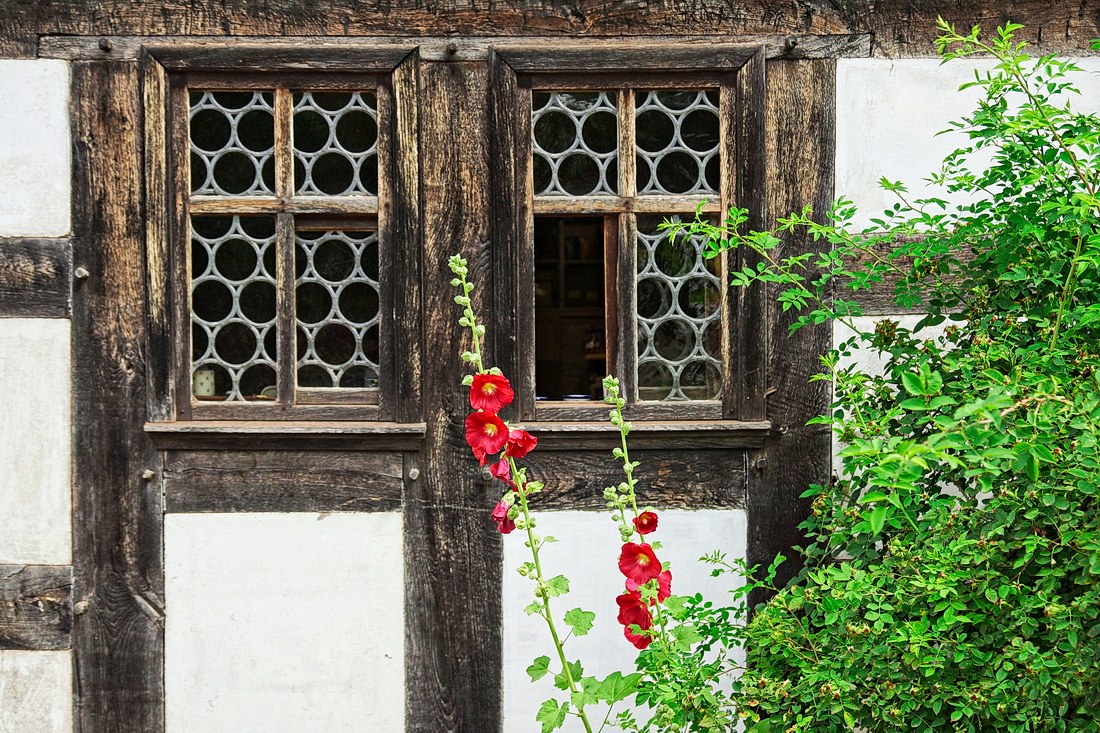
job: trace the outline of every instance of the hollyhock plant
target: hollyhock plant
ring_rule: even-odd
[[[537,438],[524,430],[518,429],[510,429],[505,449],[505,455],[512,458],[523,458],[532,450],[537,446]]]
[[[628,578],[640,586],[651,580],[658,577],[662,569],[662,565],[656,556],[652,546],[646,542],[641,544],[628,542],[623,545],[618,564],[620,571]]]
[[[470,403],[474,409],[496,414],[503,407],[511,403],[514,398],[514,392],[507,378],[501,375],[485,373],[475,375],[470,390]]]
[[[657,529],[658,521],[658,517],[656,513],[652,511],[645,511],[633,519],[632,521],[638,533],[644,535],[651,533]]]
[[[466,420],[466,440],[475,451],[482,451],[486,454],[498,454],[504,447],[508,438],[508,429],[504,422],[495,414],[478,411],[469,415]]]

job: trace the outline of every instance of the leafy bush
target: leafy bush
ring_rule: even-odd
[[[1074,65],[1051,57],[1029,58],[1008,25],[989,43],[942,23],[938,47],[946,60],[977,53],[995,56],[997,67],[970,82],[986,95],[974,113],[955,125],[970,143],[949,156],[933,181],[970,202],[954,209],[939,199],[911,200],[904,186],[883,181],[899,202],[866,232],[851,233],[852,204],[841,199],[820,225],[808,210],[779,222],[778,233],[738,233],[746,215],[735,210],[720,228],[698,221],[691,227],[713,237],[713,248],[750,247],[762,254],[763,265],[737,273],[737,283],[783,283],[782,307],[801,310],[799,325],[832,319],[852,326],[861,309],[842,295],[896,277],[896,303],[929,314],[913,331],[884,318],[871,333],[858,333],[825,360],[837,399],[829,421],[843,444],[844,476],[814,489],[805,570],[759,610],[745,631],[750,663],[737,685],[739,713],[753,731],[1100,731],[1100,464],[1100,197],[1100,119],[1072,111]],[[800,229],[834,244],[832,253],[776,258],[777,236]],[[881,352],[887,362],[882,375],[861,373],[843,362],[857,347]],[[976,152],[993,158],[988,168],[975,171],[968,162]],[[923,339],[919,328],[944,324],[943,336]]]

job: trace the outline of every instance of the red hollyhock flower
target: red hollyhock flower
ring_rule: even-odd
[[[662,602],[668,598],[671,594],[671,588],[672,578],[671,571],[665,570],[658,575],[658,586],[657,601]]]
[[[623,544],[618,566],[622,573],[628,578],[641,585],[659,576],[662,569],[661,563],[657,558],[651,546],[647,543],[640,544],[630,542]]]
[[[495,454],[501,451],[508,439],[508,429],[504,422],[495,414],[480,411],[470,414],[466,420],[466,439],[475,452],[482,451],[486,454]]]
[[[480,449],[477,447],[472,447],[472,451],[474,455],[479,461],[479,466],[485,466],[489,462],[485,451]]]
[[[648,534],[656,530],[658,522],[658,518],[657,514],[651,511],[646,511],[636,517],[632,520],[638,532],[643,535]]]
[[[491,519],[497,523],[498,531],[503,534],[508,534],[515,529],[515,522],[508,516],[510,506],[503,498],[496,506],[491,515]]]
[[[473,408],[495,414],[503,407],[511,403],[514,397],[514,392],[508,380],[504,376],[489,374],[478,374],[474,376],[470,394],[470,401]]]
[[[624,626],[624,635],[637,649],[646,649],[652,640],[649,635],[635,633],[630,629],[630,625],[636,625],[641,631],[652,629],[653,620],[649,610],[641,599],[640,593],[636,590],[629,591],[617,597],[616,601],[619,606],[618,622]]]
[[[489,469],[490,474],[494,477],[499,479],[509,485],[513,485],[513,482],[511,478],[510,467],[508,461],[503,459],[496,463],[492,464]]]
[[[515,429],[511,429],[508,435],[508,439],[505,451],[505,455],[513,458],[522,458],[537,446],[537,438],[524,430]]]

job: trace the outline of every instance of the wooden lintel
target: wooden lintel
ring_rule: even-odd
[[[0,650],[19,650],[42,651],[70,649],[71,645],[72,607],[71,597],[72,585],[72,567],[47,565],[0,565]]]
[[[646,450],[720,450],[758,448],[762,446],[771,428],[770,422],[710,421],[706,422],[684,421],[663,421],[659,422],[641,422],[634,424],[629,440],[631,449]],[[610,450],[620,445],[621,439],[617,428],[605,422],[532,422],[517,425],[537,436],[539,449],[552,450]]]
[[[201,68],[247,71],[259,65],[266,69],[276,67],[305,70],[393,69],[413,49],[419,48],[421,61],[486,61],[492,48],[503,53],[510,63],[522,64],[533,54],[586,60],[597,50],[621,56],[623,51],[651,54],[645,47],[673,46],[678,50],[667,69],[684,68],[682,64],[693,63],[698,68],[701,53],[713,62],[722,52],[725,58],[749,58],[751,49],[765,46],[767,58],[830,58],[871,56],[871,33],[832,35],[665,36],[599,37],[571,37],[564,50],[560,39],[542,37],[350,36],[229,37],[205,36],[42,36],[39,41],[39,57],[72,60],[137,60],[144,46],[169,69]]]
[[[233,421],[198,420],[164,423],[147,423],[144,429],[157,449],[226,450],[336,450],[369,451],[416,450],[423,439],[425,428],[424,423],[400,423],[338,421],[330,422],[290,421]]]

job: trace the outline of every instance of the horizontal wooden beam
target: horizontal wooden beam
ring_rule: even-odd
[[[393,511],[401,509],[403,492],[403,458],[401,453],[337,451],[258,451],[254,450],[216,451],[173,450],[166,453],[162,476],[168,512],[190,513],[205,512],[284,512]]]
[[[68,239],[13,238],[0,238],[0,317],[31,317],[68,318],[71,312],[71,247]]]
[[[27,650],[38,651],[71,649],[72,607],[72,567],[45,565],[0,565],[0,650]]]
[[[257,69],[324,70],[390,69],[416,47],[422,61],[486,61],[492,48],[502,53],[519,69],[539,60],[551,60],[550,67],[537,70],[629,71],[637,67],[623,64],[632,54],[641,55],[633,61],[653,68],[653,49],[674,47],[664,55],[663,68],[730,68],[728,58],[748,58],[757,47],[765,46],[767,58],[809,58],[864,57],[871,55],[871,34],[818,35],[680,36],[634,36],[627,38],[570,37],[567,44],[546,37],[529,37],[355,36],[239,37],[193,36],[42,36],[39,46],[39,57],[72,60],[137,60],[144,46],[168,69],[241,70]],[[576,65],[604,58],[604,66],[584,67]]]
[[[657,507],[695,509],[710,508],[744,508],[746,500],[746,472],[747,454],[727,451],[681,449],[674,452],[642,450],[633,445],[629,456],[640,463],[634,474],[639,482],[637,489],[639,504]],[[603,491],[605,487],[616,486],[624,480],[621,464],[606,451],[536,451],[524,458],[529,478],[545,484],[546,490],[532,497],[532,507],[539,510],[606,509]],[[498,480],[489,479],[487,489],[490,500],[501,487]],[[493,502],[487,501],[486,507],[491,508]]]
[[[651,450],[719,450],[756,448],[762,446],[771,426],[770,422],[710,421],[662,421],[635,423],[629,437],[630,449]],[[536,422],[519,425],[539,438],[538,448],[546,450],[610,450],[621,445],[620,433],[614,425],[604,422]]]
[[[417,450],[423,440],[425,423],[397,423],[340,421],[334,422],[260,421],[233,421],[197,420],[145,424],[145,430],[157,449],[232,450],[364,450],[382,451]]]

